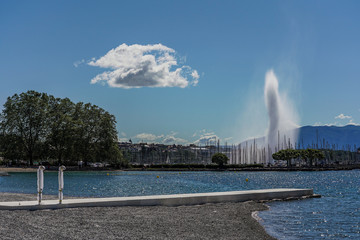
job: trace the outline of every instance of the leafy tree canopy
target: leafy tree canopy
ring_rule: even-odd
[[[314,149],[284,149],[272,154],[273,159],[276,160],[286,160],[288,164],[289,167],[291,160],[299,157],[305,161],[309,160],[310,162],[310,166],[312,166],[312,161],[316,159],[320,160],[325,158],[325,157],[324,153],[320,150]]]
[[[117,139],[116,122],[115,117],[103,109],[95,105],[89,103],[85,104],[81,102],[75,104],[69,98],[56,98],[45,93],[39,93],[35,91],[27,91],[29,92],[14,95],[8,98],[0,115],[0,130],[1,135],[0,148],[5,158],[12,159],[27,159],[32,166],[34,159],[57,159],[59,164],[68,161],[76,162],[81,160],[85,162],[99,161],[116,162],[117,164],[122,161],[122,156],[117,146]]]
[[[225,154],[221,153],[217,153],[213,155],[212,158],[212,163],[215,163],[219,165],[220,166],[224,166],[222,165],[228,164],[226,163],[230,160],[229,159]]]

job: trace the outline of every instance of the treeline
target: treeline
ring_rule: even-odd
[[[315,165],[344,165],[359,164],[360,156],[360,148],[355,152],[339,150],[319,149],[307,149],[287,149],[281,150],[271,155],[274,160],[286,160],[289,167],[293,159],[305,161],[306,165],[311,167]]]
[[[55,160],[59,164],[77,164],[78,161],[89,162],[106,162],[118,166],[125,163],[117,145],[117,139],[116,122],[115,117],[108,112],[98,106],[83,102],[73,103],[69,98],[57,98],[51,95],[34,91],[29,91],[25,93],[15,94],[8,98],[0,115],[0,152],[3,158],[11,160],[27,160],[30,165],[33,165],[34,160],[43,161]]]
[[[309,166],[313,166],[314,159],[315,160],[320,160],[325,159],[325,155],[322,150],[314,149],[284,149],[272,154],[273,159],[276,160],[285,160],[287,161],[287,165],[290,166],[292,161],[290,160],[299,158],[305,161],[308,165]]]
[[[219,165],[215,164],[200,164],[192,163],[188,164],[184,163],[178,163],[176,164],[156,164],[144,165],[140,165],[134,164],[130,166],[135,169],[136,169],[140,168],[148,170],[154,169],[158,170],[159,169],[175,169],[173,170],[186,169],[194,170],[198,169],[200,170],[213,169],[219,169]],[[251,168],[261,168],[265,167],[261,164],[228,164],[222,166],[222,169],[232,169]]]

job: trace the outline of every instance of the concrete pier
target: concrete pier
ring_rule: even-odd
[[[64,199],[60,205],[58,200],[43,200],[40,206],[37,201],[4,202],[0,202],[0,210],[30,210],[53,209],[67,208],[90,207],[104,207],[127,206],[169,206],[192,205],[196,205],[208,203],[233,202],[241,202],[253,200],[257,201],[262,200],[297,198],[313,195],[313,189],[265,189],[261,190],[236,191],[224,192],[199,193],[191,194],[158,195],[146,196],[122,197],[100,198],[90,198],[68,199]]]

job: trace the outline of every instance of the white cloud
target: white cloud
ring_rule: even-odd
[[[160,44],[150,45],[142,45],[136,44],[132,45],[128,45],[124,43],[113,49],[100,58],[91,60],[87,65],[108,69],[110,70],[99,74],[91,80],[92,84],[105,82],[111,87],[126,88],[124,89],[147,87],[177,87],[184,88],[190,85],[196,86],[198,82],[199,76],[198,72],[185,65],[179,67],[175,54],[175,50]]]
[[[84,59],[77,61],[73,63],[74,67],[77,67],[82,64],[86,62],[85,61]]]
[[[351,125],[360,126],[360,124],[355,122],[354,123],[354,119],[349,119],[349,121],[347,122],[340,122],[336,121],[332,123],[328,123],[322,124],[321,122],[317,122],[312,126],[336,126],[340,127],[342,126]]]
[[[353,117],[349,115],[345,115],[342,113],[340,114],[339,115],[335,117],[335,119],[339,119],[340,122],[337,121],[334,123],[330,125],[337,126],[354,125],[358,126],[360,124],[353,122],[355,121]],[[345,120],[348,120],[348,122],[345,122]]]
[[[336,122],[330,123],[324,123],[324,124],[321,122],[317,122],[311,126],[340,126],[341,124],[340,123],[335,121]]]
[[[216,141],[220,138],[212,131],[207,130],[205,129],[204,129],[196,131],[193,135],[193,137],[198,137],[198,139],[192,142],[198,145],[202,145],[215,144],[218,142]]]
[[[224,138],[220,138],[212,131],[208,131],[210,130],[202,129],[204,130],[199,130],[194,133],[193,137],[198,139],[191,141],[188,140],[183,138],[177,137],[178,132],[171,132],[168,134],[164,134],[158,135],[150,133],[140,133],[134,136],[132,139],[135,139],[135,142],[160,143],[162,143],[167,145],[176,144],[186,145],[192,143],[199,145],[215,145],[219,142],[217,141],[220,140],[220,143],[223,144],[231,142],[232,138],[233,137]]]
[[[188,142],[187,140],[180,138],[178,138],[174,136],[168,135],[167,137],[166,135],[162,141],[162,143],[167,144],[187,144]]]
[[[334,118],[336,119],[350,119],[353,117],[345,115],[342,113],[340,114],[339,115]]]
[[[327,123],[323,125],[325,126],[339,126],[341,125],[337,122],[333,122],[335,123]]]
[[[174,132],[169,133],[171,134],[165,135],[157,135],[149,133],[143,133],[137,134],[134,138],[140,141],[144,141],[150,143],[154,143],[173,144],[188,144],[189,142],[188,140],[174,136],[178,133]]]
[[[191,74],[191,76],[192,76],[194,80],[193,79],[193,84],[195,87],[198,83],[198,80],[200,77],[197,71],[195,70],[193,70]]]
[[[130,140],[127,138],[118,138],[118,141],[121,142],[127,142]]]
[[[197,145],[213,145],[218,143],[219,140],[221,145],[222,144],[223,144],[231,142],[233,139],[233,137],[221,138],[214,133],[216,132],[209,130],[203,129],[195,132],[192,136],[194,138],[196,137],[197,139],[193,141],[192,142]]]
[[[205,136],[212,135],[216,134],[212,131],[204,129],[200,130],[198,130],[195,132],[194,133],[192,136],[192,137],[201,136]]]
[[[200,145],[213,145],[217,143],[217,141],[219,138],[218,136],[214,134],[215,135],[206,135],[200,136],[200,138],[198,140],[194,141],[195,144]]]
[[[118,141],[121,142],[128,142],[129,140],[127,137],[126,133],[124,132],[120,132],[121,137],[118,137]]]
[[[348,123],[348,125],[360,126],[360,124],[359,123],[355,123],[353,119],[350,119]]]
[[[162,143],[165,144],[188,144],[189,142],[188,140],[174,136],[178,134],[177,132],[172,131],[171,133],[163,137],[165,138],[162,139]]]
[[[135,138],[142,141],[148,141],[153,142],[158,139],[162,137],[162,134],[161,136],[157,136],[153,134],[147,133],[139,133],[141,134],[137,134],[134,138]]]

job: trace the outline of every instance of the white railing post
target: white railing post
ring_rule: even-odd
[[[61,166],[60,165],[58,174],[59,190],[59,204],[62,204],[63,196],[64,180],[63,175],[63,171],[67,169],[66,168],[65,166]]]
[[[42,193],[44,186],[44,175],[43,170],[44,172],[45,168],[44,166],[39,166],[38,170],[37,171],[37,185],[38,195],[37,200],[38,198],[38,203],[40,206],[42,199]]]

